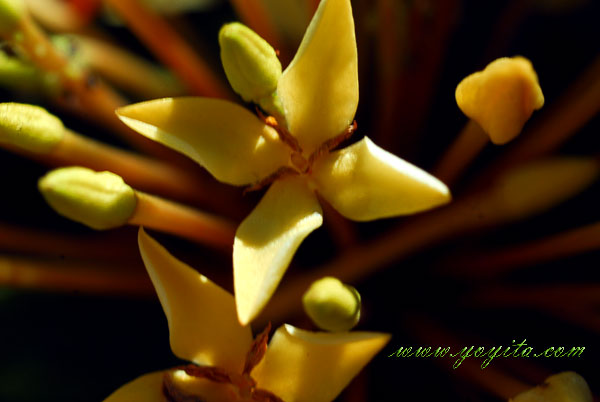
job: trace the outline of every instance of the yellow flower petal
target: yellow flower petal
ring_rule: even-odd
[[[377,353],[383,348],[390,338],[388,334],[367,332],[317,333],[300,330],[289,325],[284,325],[277,330],[270,343],[264,358],[252,372],[252,376],[256,379],[258,387],[269,390],[287,402],[309,401],[314,402],[328,402],[333,400],[348,384],[368,362]]]
[[[167,379],[170,385],[179,397],[178,401],[199,401],[222,402],[227,402],[238,401],[238,393],[234,386],[230,384],[216,382],[206,379],[193,377],[188,375],[182,370],[174,370],[167,373]],[[130,402],[135,402],[135,399]]]
[[[140,229],[138,239],[142,257],[159,297],[169,324],[171,347],[176,356],[203,365],[214,365],[238,372],[242,371],[246,353],[252,342],[251,328],[241,326],[236,318],[235,307],[233,296],[171,255],[159,244]]]
[[[284,108],[289,130],[298,140],[305,152],[309,154],[326,140],[339,134],[352,122],[358,103],[358,81],[356,44],[351,6],[349,0],[322,0],[305,34],[299,49],[290,65],[284,72],[278,84],[278,94]]]
[[[205,379],[191,377],[181,370],[163,371],[146,374],[128,383],[121,387],[109,396],[104,402],[165,402],[165,397],[163,391],[163,383],[166,377],[171,385],[180,396],[192,396],[204,400],[215,402],[229,402],[236,399],[237,394],[231,385],[218,383]]]
[[[239,319],[242,324],[247,324],[257,315],[271,297],[287,268],[296,250],[307,235],[322,224],[322,211],[314,193],[309,189],[304,178],[297,176],[278,181],[274,183],[254,210],[242,223],[238,229],[235,237],[233,255],[235,295]]]
[[[317,184],[319,193],[333,205],[342,215],[357,221],[366,221],[386,217],[415,213],[446,203],[450,200],[449,190],[444,184],[424,171],[376,146],[371,140],[366,138],[344,149],[334,152],[319,160],[314,166],[313,177]]]
[[[592,394],[584,378],[574,372],[563,372],[558,374],[548,377],[542,384],[520,394],[508,401],[510,402],[592,402],[593,398]]]
[[[165,372],[162,371],[146,374],[122,386],[108,397],[104,402],[164,402],[164,398],[162,390],[163,379]]]
[[[159,142],[191,158],[204,167],[218,180],[235,185],[244,185],[254,183],[267,176],[282,166],[288,164],[289,152],[286,146],[279,141],[277,133],[271,128],[262,123],[257,117],[242,107],[223,100],[195,97],[183,97],[181,98],[168,98],[139,103],[118,109],[117,114],[123,122],[146,137]]]

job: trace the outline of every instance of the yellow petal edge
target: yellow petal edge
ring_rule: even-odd
[[[316,197],[302,176],[275,181],[258,205],[242,223],[237,231],[233,249],[234,283],[237,309],[240,322],[245,325],[251,321],[262,309],[271,297],[287,268],[295,252],[305,237],[322,224],[322,211]]]
[[[171,348],[174,354],[181,358],[202,365],[212,365],[222,367],[237,372],[241,372],[248,351],[252,341],[251,329],[240,325],[237,319],[233,296],[170,254],[140,227],[138,238],[141,255],[158,295],[169,324]]]
[[[318,333],[301,330],[289,325],[284,325],[276,331],[262,360],[252,373],[259,387],[271,391],[287,402],[328,402],[333,400],[374,356],[386,345],[390,338],[389,334],[366,332]]]
[[[105,399],[104,402],[132,402],[136,401],[143,402],[164,402],[164,397],[162,391],[163,378],[165,373],[163,371],[159,371],[143,375],[128,383],[122,386]]]
[[[294,58],[283,74],[279,81],[277,93],[284,107],[289,130],[297,138],[305,153],[309,154],[326,140],[339,134],[351,124],[357,108],[359,95],[356,40],[351,6],[349,0],[322,0],[305,34],[301,44]]]
[[[257,182],[288,163],[289,152],[286,146],[279,140],[276,132],[243,107],[222,100],[197,97],[180,97],[154,100],[131,105],[118,109],[116,113],[123,122],[136,131],[149,138],[186,155],[208,170],[216,179],[234,185],[244,185]]]
[[[317,191],[340,213],[350,219],[358,221],[367,221],[387,217],[416,213],[449,202],[451,197],[447,186],[426,172],[375,145],[369,138],[365,137],[360,141],[348,147],[330,154],[318,161],[313,168],[313,177],[317,184]]]
[[[563,372],[546,378],[543,384],[522,393],[510,399],[510,402],[593,402],[592,394],[585,380],[578,374],[574,372]]]

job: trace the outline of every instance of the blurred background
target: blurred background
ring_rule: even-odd
[[[513,221],[493,221],[428,241],[376,263],[379,271],[353,283],[362,295],[363,313],[358,329],[393,333],[391,342],[339,397],[340,401],[394,401],[399,400],[498,401],[521,384],[534,386],[553,373],[572,370],[584,376],[596,396],[600,393],[598,367],[600,339],[600,240],[578,252],[528,258],[514,251],[546,237],[599,222],[600,187],[596,181],[564,202]],[[521,139],[504,146],[486,146],[451,189],[456,203],[486,186],[492,179],[513,166],[506,156],[530,135],[539,135],[540,127],[570,127],[569,118],[578,120],[559,141],[535,155],[535,159],[553,155],[599,158],[598,141],[600,4],[596,1],[527,0],[523,1],[425,0],[353,0],[359,58],[360,98],[355,139],[367,135],[380,146],[430,172],[468,121],[455,104],[454,89],[461,79],[499,57],[521,55],[531,59],[546,99],[545,106],[527,123]],[[37,191],[37,181],[49,168],[45,165],[0,147],[1,186],[0,207],[0,401],[100,401],[119,386],[145,373],[180,364],[170,351],[165,317],[139,259],[135,227],[97,232],[63,218],[50,209]],[[143,4],[176,31],[204,61],[219,82],[226,83],[219,59],[217,32],[223,23],[240,19],[274,42],[284,65],[291,60],[318,0],[203,1],[187,8],[172,10],[173,5],[187,6],[186,2],[153,0]],[[131,23],[107,2],[29,0],[33,17],[49,34],[72,33],[109,42],[157,66],[165,64],[127,25]],[[357,247],[366,255],[386,236],[402,227],[431,226],[431,219],[412,217],[365,223],[349,223],[326,210],[326,223],[301,245],[282,283],[338,259]],[[484,371],[463,366],[452,370],[453,359],[407,359],[386,357],[401,346],[509,346],[524,339],[537,351],[552,346],[586,346],[580,358],[496,359]],[[131,148],[110,129],[65,107],[70,94],[49,95],[41,89],[18,86],[6,75],[1,79],[0,100],[39,104],[61,117],[68,128],[122,148]],[[226,288],[232,290],[230,254],[172,236],[152,232],[171,252]],[[242,190],[215,183],[201,169],[190,164],[185,167],[210,187],[190,204],[239,222],[259,200],[262,192],[242,195]],[[161,70],[172,85],[144,93],[120,85],[74,41],[67,41],[66,57],[83,59],[96,76],[119,88],[128,103],[150,98],[203,92]],[[79,271],[45,282],[27,281],[27,266],[41,262],[46,267]],[[311,324],[301,313],[269,317],[269,308],[254,326],[255,334],[271,318],[275,327],[286,321],[308,329]],[[86,270],[105,273],[107,279],[94,287],[79,279]],[[582,117],[577,114],[581,98],[591,111]],[[440,216],[439,226],[453,220],[451,212]],[[576,244],[600,237],[598,228]],[[67,6],[73,21],[55,10]],[[2,53],[12,57],[11,44],[4,43]],[[407,235],[397,237],[399,251]],[[221,199],[232,203],[219,209]]]

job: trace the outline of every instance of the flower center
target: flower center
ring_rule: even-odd
[[[192,364],[176,367],[172,370],[182,370],[190,377],[205,379],[218,384],[229,385],[235,387],[240,400],[246,401],[263,402],[283,402],[283,400],[269,391],[257,388],[256,381],[252,378],[250,374],[253,369],[262,359],[267,349],[268,335],[272,325],[269,323],[263,332],[258,335],[254,340],[246,356],[244,367],[242,373],[231,372],[224,368],[213,366],[200,366]],[[173,371],[171,371],[164,376],[162,390],[163,394],[168,402],[200,402],[204,401],[202,396],[194,395],[186,392],[179,387],[173,375]]]
[[[256,110],[259,117],[265,124],[275,129],[281,141],[291,149],[291,154],[290,159],[292,166],[284,166],[280,168],[272,174],[245,189],[243,193],[259,190],[269,185],[276,180],[288,176],[302,174],[311,174],[314,163],[320,158],[328,154],[340,144],[351,136],[357,129],[356,120],[341,133],[336,136],[329,139],[324,142],[306,158],[303,154],[303,150],[297,140],[283,125],[279,124],[275,117],[271,116],[266,116],[257,108]]]

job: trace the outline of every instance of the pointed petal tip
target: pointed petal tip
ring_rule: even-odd
[[[199,97],[178,97],[153,100],[134,104],[117,109],[116,113],[122,122],[145,137],[162,144],[189,157],[209,171],[217,180],[234,185],[244,185],[254,183],[268,176],[288,163],[289,149],[279,140],[275,131],[242,106],[224,100]]]
[[[286,401],[300,401],[323,402],[332,401],[376,354],[380,352],[390,339],[390,334],[366,332],[352,332],[330,333],[305,331],[286,324],[276,331],[263,359],[252,373],[259,387],[268,389]]]
[[[444,183],[423,170],[405,161],[377,146],[367,136],[362,140],[341,150],[334,152],[316,162],[312,173],[320,193],[340,213],[350,219],[357,221],[368,221],[383,218],[412,214],[430,209],[449,202],[451,198],[449,189]]]
[[[251,328],[239,326],[235,311],[235,303],[232,295],[170,254],[167,250],[140,228],[138,236],[142,258],[158,295],[169,324],[170,340],[173,353],[179,357],[199,364],[214,365],[237,371],[242,369],[246,353],[252,341]]]
[[[352,8],[349,0],[322,0],[307,29],[296,55],[279,80],[277,92],[285,110],[289,130],[298,140],[304,151],[309,154],[326,140],[340,134],[351,123],[357,108],[359,96],[357,51]]]
[[[276,289],[296,251],[306,236],[322,225],[322,212],[317,199],[303,177],[295,177],[276,181],[253,211],[242,223],[236,233],[233,252],[235,298],[239,320],[242,325],[248,324],[256,317],[267,303]]]

